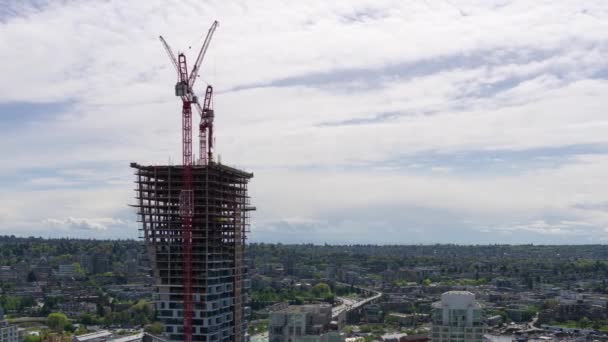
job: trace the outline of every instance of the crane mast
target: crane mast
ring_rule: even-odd
[[[183,187],[180,194],[180,215],[182,220],[183,262],[183,286],[184,290],[183,299],[184,340],[188,342],[192,342],[192,320],[193,314],[192,291],[192,225],[194,210],[194,206],[192,166],[192,103],[190,99],[192,95],[189,88],[185,101],[182,96],[182,139],[183,161]],[[186,59],[185,54],[181,53],[178,56],[179,75],[180,77],[177,85],[182,87],[187,84],[188,77]]]
[[[212,88],[208,85],[203,108],[198,102],[198,98],[194,95],[193,86],[195,81],[199,75],[200,68],[214,32],[218,25],[218,21],[214,21],[209,31],[190,74],[188,71],[185,53],[179,53],[176,59],[172,50],[162,36],[159,37],[177,72],[178,79],[175,88],[175,95],[182,99],[182,139],[183,185],[180,193],[179,204],[179,212],[182,224],[183,262],[183,325],[184,341],[192,342],[193,296],[192,254],[193,242],[192,230],[194,211],[193,166],[192,137],[192,104],[198,111],[201,116],[200,151],[201,159],[205,165],[211,160],[213,111],[211,105]],[[205,142],[203,147],[203,136]],[[206,138],[210,139],[208,143]]]

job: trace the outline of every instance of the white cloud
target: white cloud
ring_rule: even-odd
[[[103,231],[107,230],[109,225],[118,225],[123,226],[127,223],[119,219],[107,218],[81,218],[67,217],[69,218],[61,219],[49,218],[42,221],[42,224],[47,227],[53,229],[65,229],[70,230],[74,229],[87,230],[99,230]]]
[[[180,107],[172,92],[174,73],[156,36],[162,33],[176,50],[185,49],[191,59],[213,18],[221,22],[206,59],[199,87],[210,81],[216,88],[217,147],[225,163],[245,167],[257,173],[251,186],[259,209],[257,225],[286,222],[294,226],[305,224],[289,218],[311,220],[305,225],[326,224],[328,211],[357,210],[391,204],[461,212],[474,225],[496,227],[539,227],[547,212],[559,211],[575,221],[592,224],[599,236],[608,219],[601,210],[580,209],[575,204],[607,202],[602,178],[608,166],[604,156],[565,157],[559,167],[534,168],[507,175],[487,173],[481,178],[463,175],[448,161],[414,168],[382,166],[387,161],[414,159],[417,154],[496,150],[517,151],[607,144],[605,111],[608,82],[597,75],[607,72],[608,42],[608,6],[602,1],[547,3],[520,1],[458,1],[446,2],[356,1],[285,3],[273,0],[252,6],[241,2],[202,3],[198,2],[51,2],[39,11],[22,4],[6,12],[19,13],[0,22],[0,39],[6,48],[0,50],[0,72],[0,102],[71,102],[65,112],[33,122],[17,123],[0,136],[1,181],[8,189],[0,199],[1,230],[6,231],[52,220],[70,225],[109,226],[94,218],[120,217],[120,221],[131,226],[135,213],[125,208],[133,195],[128,162],[163,163],[180,160]],[[383,113],[395,113],[390,120],[347,125],[321,125],[376,117]],[[375,218],[360,226],[392,225],[392,221]],[[30,178],[22,174],[36,170]]]

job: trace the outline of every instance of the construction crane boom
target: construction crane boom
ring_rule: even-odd
[[[190,76],[188,83],[189,87],[192,88],[198,76],[198,72],[206,53],[209,46],[214,33],[219,24],[217,20],[213,22],[210,28],[203,44],[191,71]]]
[[[179,78],[179,67],[178,62],[171,48],[162,36],[162,34],[159,38],[163,45],[166,51],[172,62],[175,67],[177,73]]]

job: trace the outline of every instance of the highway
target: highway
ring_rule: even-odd
[[[365,288],[358,288],[365,291],[376,293],[374,295],[368,298],[365,298],[359,301],[350,298],[342,297],[337,297],[338,300],[342,301],[342,304],[333,308],[332,309],[332,319],[337,318],[341,313],[351,311],[349,310],[357,309],[381,297],[383,293]]]

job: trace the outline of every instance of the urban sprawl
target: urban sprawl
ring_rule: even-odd
[[[608,247],[599,245],[587,246],[563,246],[507,245],[473,246],[443,245],[375,246],[288,245],[251,243],[245,248],[242,296],[243,341],[263,342],[474,341],[530,341],[543,340],[582,341],[608,341]],[[182,331],[179,301],[163,298],[148,245],[137,241],[108,241],[61,239],[23,238],[0,236],[0,341],[170,341],[175,334]],[[235,338],[222,336],[222,329],[201,330],[214,325],[225,328],[234,320],[234,299],[219,302],[214,320],[199,324],[199,312],[193,318],[193,335],[219,341]],[[219,285],[218,291],[208,298],[230,298],[234,296],[234,288]],[[194,297],[194,312],[200,300]]]

